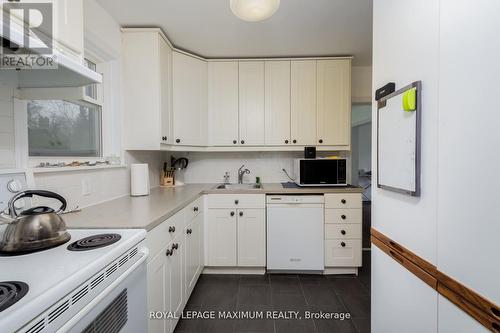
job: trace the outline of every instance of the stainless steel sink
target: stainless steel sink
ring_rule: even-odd
[[[237,190],[250,190],[254,189],[254,190],[263,188],[261,184],[251,183],[247,183],[245,184],[222,184],[217,186],[217,189]]]

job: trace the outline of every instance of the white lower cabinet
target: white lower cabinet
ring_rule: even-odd
[[[264,209],[245,209],[241,210],[238,210],[237,225],[237,247],[238,267],[260,267],[266,265],[266,215]]]
[[[192,292],[203,267],[203,259],[202,255],[203,241],[203,214],[201,213],[195,217],[189,225],[185,229],[185,238],[184,255],[185,261],[184,265],[185,269],[184,280],[184,290],[186,298]]]
[[[362,266],[362,201],[361,194],[357,193],[335,193],[333,194],[325,194],[325,227],[324,231],[325,241],[325,267],[330,268],[356,268]]]
[[[146,238],[146,242],[151,254],[148,260],[147,272],[148,276],[148,312],[162,312],[180,316],[203,268],[203,198],[200,198],[149,232]],[[174,331],[178,319],[149,319],[148,333],[170,333]]]
[[[208,196],[207,225],[207,243],[208,258],[207,266],[214,267],[266,267],[266,236],[265,203],[265,195],[255,194],[229,195],[225,194],[219,195],[215,194]],[[221,208],[221,206],[226,206],[226,208]]]
[[[236,214],[236,209],[209,209],[207,214],[208,240],[208,266],[218,267],[231,266],[237,266],[237,252],[236,237],[237,233]]]

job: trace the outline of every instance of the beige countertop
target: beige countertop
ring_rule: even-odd
[[[81,228],[94,229],[104,228],[109,229],[129,228],[134,229],[145,229],[149,231],[185,207],[203,194],[243,193],[266,194],[313,194],[336,193],[362,193],[363,189],[357,187],[337,188],[283,188],[280,183],[264,183],[261,189],[243,190],[236,190],[216,189],[217,184],[187,184],[182,186],[171,188],[158,187],[152,189],[150,196],[134,197],[126,196],[85,208],[80,212],[64,215],[64,219],[69,229]]]

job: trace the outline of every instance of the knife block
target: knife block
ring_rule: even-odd
[[[174,179],[173,175],[171,176],[166,176],[162,174],[161,177],[160,182],[160,186],[165,187],[173,187],[174,185]]]

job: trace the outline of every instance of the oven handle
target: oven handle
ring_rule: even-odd
[[[105,289],[90,302],[79,312],[60,328],[56,332],[67,332],[81,320],[85,316],[101,301],[123,281],[139,266],[146,261],[149,253],[149,249],[145,247],[139,251],[144,255]]]

